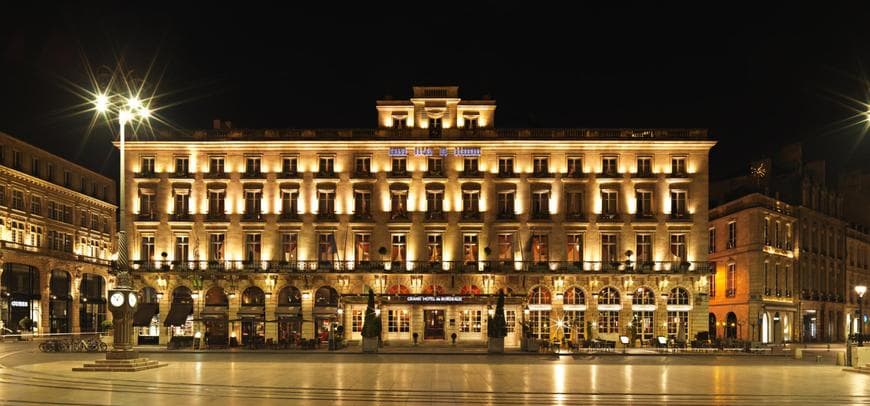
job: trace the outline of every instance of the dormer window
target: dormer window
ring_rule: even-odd
[[[428,124],[429,134],[431,138],[437,138],[441,136],[442,124],[442,120],[439,116],[439,118],[430,118]]]
[[[392,119],[392,128],[395,129],[402,129],[406,127],[406,120],[405,116],[398,116],[394,115]]]
[[[479,118],[476,117],[472,118],[466,118],[465,121],[465,127],[469,129],[474,129],[478,128],[478,119]]]

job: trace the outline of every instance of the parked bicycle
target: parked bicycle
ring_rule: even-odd
[[[108,346],[97,336],[89,337],[71,337],[63,339],[49,339],[39,344],[39,349],[44,352],[104,352],[108,350]]]

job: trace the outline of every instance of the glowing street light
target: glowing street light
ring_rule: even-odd
[[[858,341],[858,346],[863,348],[863,319],[864,321],[863,312],[863,297],[867,290],[867,285],[857,285],[854,289],[858,296],[859,313],[858,318],[859,318]]]

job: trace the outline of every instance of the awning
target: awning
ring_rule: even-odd
[[[164,322],[164,326],[179,326],[183,325],[186,321],[188,316],[192,314],[193,305],[190,303],[175,303],[171,305],[171,306],[168,314]]]
[[[337,307],[331,306],[315,306],[313,310],[314,315],[315,314],[328,314],[332,315],[337,314]]]
[[[480,190],[481,187],[479,183],[464,183],[460,186],[463,191],[468,190]]]
[[[497,192],[515,192],[516,190],[517,185],[514,183],[496,183],[495,187]]]
[[[140,303],[136,311],[133,316],[133,327],[146,327],[150,326],[152,320],[155,314],[157,314],[159,307],[158,303]]]
[[[292,317],[301,317],[301,306],[277,306],[276,311],[276,316],[285,318]]]
[[[425,184],[425,189],[428,190],[439,190],[443,191],[445,189],[445,185],[443,183],[431,182]]]
[[[293,193],[298,192],[299,188],[299,184],[297,183],[281,183],[280,186],[280,190],[283,192],[289,193]]]
[[[243,318],[265,318],[265,308],[262,306],[242,306],[237,313],[238,317]]]
[[[317,191],[320,192],[328,192],[335,191],[336,187],[336,184],[331,182],[325,182],[321,183],[318,183],[316,186]]]
[[[405,183],[401,183],[395,182],[397,183],[391,183],[389,187],[391,191],[406,191],[409,189],[409,185]]]

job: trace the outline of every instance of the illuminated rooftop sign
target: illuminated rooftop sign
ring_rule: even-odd
[[[439,147],[417,147],[413,148],[397,147],[391,147],[389,150],[389,156],[394,157],[419,156],[438,156],[445,157],[449,155],[453,155],[459,157],[479,157],[481,154],[481,147],[457,147],[453,148]]]

